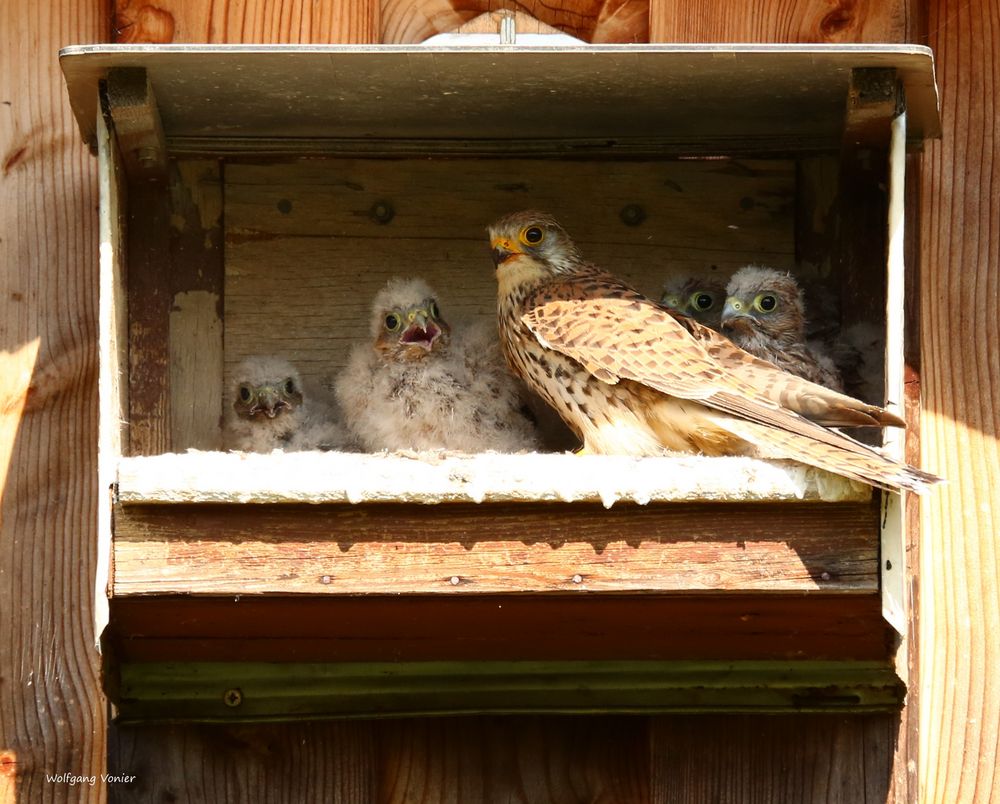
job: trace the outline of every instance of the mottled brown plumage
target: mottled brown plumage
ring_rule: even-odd
[[[726,289],[725,305],[721,312],[721,331],[742,349],[793,374],[837,391],[844,390],[839,370],[820,344],[806,339],[807,323],[803,293],[796,280],[788,273],[761,266],[746,265],[732,276]]]
[[[881,487],[922,491],[937,478],[892,461],[820,423],[902,424],[894,415],[798,378],[739,349],[718,333],[647,298],[612,275],[583,261],[575,245],[555,220],[545,213],[523,212],[507,216],[489,228],[498,280],[498,314],[502,348],[513,371],[554,407],[592,453],[652,455],[669,451],[698,452],[710,455],[743,454],[793,459]]]

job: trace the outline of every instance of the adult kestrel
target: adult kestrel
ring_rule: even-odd
[[[494,327],[477,325],[451,327],[444,319],[435,292],[421,279],[392,279],[374,298],[370,323],[370,342],[356,344],[334,386],[348,429],[367,451],[444,449],[468,452],[494,451],[513,452],[533,449],[537,446],[532,424],[522,411],[517,380],[508,372],[501,357]]]
[[[763,266],[747,265],[737,271],[731,278],[726,289],[725,305],[721,312],[721,331],[735,344],[751,354],[768,361],[793,374],[837,391],[843,391],[843,383],[836,365],[819,342],[806,339],[807,324],[803,292],[792,274]]]
[[[720,280],[713,278],[706,278],[675,276],[665,282],[660,300],[662,304],[674,311],[688,315],[704,325],[718,331],[721,325],[721,316],[726,296],[726,287]]]
[[[332,406],[323,400],[320,391],[311,391],[307,396],[300,375],[290,362],[280,357],[259,355],[248,357],[234,371],[234,400],[226,418],[226,443],[229,448],[255,452],[314,450],[342,449],[347,443],[344,433],[335,420]]]
[[[671,451],[793,459],[883,488],[922,491],[939,478],[895,462],[824,425],[904,425],[894,414],[801,379],[743,351],[720,334],[649,299],[609,273],[585,261],[563,228],[548,214],[528,210],[503,217],[489,228],[498,285],[498,313],[501,344],[510,367],[555,409],[582,440],[586,452],[651,456]]]

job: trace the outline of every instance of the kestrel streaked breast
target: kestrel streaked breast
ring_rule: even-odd
[[[511,368],[554,408],[583,441],[585,450],[596,453],[654,455],[670,451],[696,452],[708,455],[741,454],[793,459],[880,487],[921,491],[938,478],[890,460],[824,425],[903,425],[902,421],[890,413],[796,377],[739,349],[723,336],[647,298],[606,271],[585,262],[569,236],[549,214],[529,211],[503,217],[489,228],[498,285],[498,315],[502,348]]]

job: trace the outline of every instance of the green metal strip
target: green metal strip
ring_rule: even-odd
[[[899,707],[905,690],[888,662],[716,662],[594,662],[513,662],[321,663],[134,663],[121,666],[114,696],[120,720],[167,721],[257,721],[344,717],[368,717],[492,713],[818,712],[885,712]]]

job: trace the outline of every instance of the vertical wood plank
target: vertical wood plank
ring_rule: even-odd
[[[436,34],[453,30],[482,14],[502,8],[511,8],[529,15],[551,27],[587,42],[600,43],[624,43],[649,41],[649,0],[520,0],[512,4],[489,0],[382,0],[381,11],[382,22],[381,42],[399,44],[420,42]]]
[[[216,160],[186,160],[177,162],[172,188],[171,245],[171,304],[169,322],[171,445],[176,452],[188,449],[217,450],[222,448],[223,322],[222,318],[224,278],[222,217],[223,211],[222,167]]]
[[[913,23],[909,0],[792,0],[785,2],[763,0],[734,4],[728,0],[650,0],[649,36],[651,42],[772,42],[867,43],[905,41]]]
[[[113,729],[109,743],[109,766],[125,781],[109,786],[110,802],[204,802],[296,804],[303,802],[363,803],[379,801],[375,795],[375,727],[370,723],[353,721],[262,725],[120,726]]]
[[[930,802],[987,801],[1000,799],[1000,591],[997,580],[1000,574],[1000,406],[996,390],[1000,385],[997,309],[1000,298],[1000,159],[1000,125],[995,98],[1000,82],[1000,1],[980,0],[960,4],[931,0],[928,17],[929,44],[935,49],[944,125],[943,139],[928,146],[923,163],[921,308],[923,408],[921,442],[923,465],[949,479],[949,483],[922,502],[920,663],[921,667],[920,748],[921,800]]]
[[[495,802],[600,802],[604,804],[641,804],[649,801],[649,783],[647,719],[623,717],[537,717],[495,718],[445,718],[386,722],[381,725],[379,776],[376,801],[386,804],[425,804],[491,804]]]
[[[28,802],[102,800],[105,726],[104,705],[98,686],[99,659],[92,638],[97,476],[97,164],[80,141],[54,54],[59,46],[102,39],[107,23],[101,3],[67,0],[43,4],[22,0],[0,3],[0,28],[5,34],[0,57],[0,293],[0,687],[0,799]],[[94,786],[45,781],[47,773],[97,777]]]
[[[216,43],[327,43],[361,44],[379,42],[381,4],[376,0],[276,0],[248,0],[244,2],[219,1],[206,3],[202,0],[161,0],[154,5],[143,0],[114,0],[114,41],[124,43],[161,43],[179,42]]]
[[[170,206],[166,188],[160,183],[140,183],[129,186],[127,286],[129,321],[129,360],[128,367],[129,389],[129,455],[153,455],[171,451],[169,320],[172,303],[170,251]]]
[[[742,804],[746,802],[824,802],[828,804],[881,804],[887,800],[892,760],[891,745],[896,728],[893,717],[882,715],[849,716],[827,715],[798,715],[763,717],[748,715],[684,716],[654,718],[651,732],[652,756],[652,801],[656,804],[693,804],[710,801],[716,804]]]

